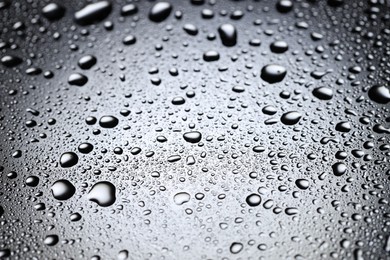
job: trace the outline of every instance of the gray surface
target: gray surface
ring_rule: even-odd
[[[93,25],[77,25],[73,19],[73,14],[87,4],[81,1],[59,1],[66,9],[65,17],[51,23],[40,14],[45,1],[14,1],[0,12],[0,39],[9,45],[0,49],[2,56],[15,55],[23,59],[23,63],[11,69],[0,64],[1,106],[0,114],[1,158],[1,177],[0,200],[4,212],[1,216],[0,249],[10,251],[12,259],[91,259],[94,255],[106,259],[116,259],[122,250],[127,250],[129,259],[358,259],[389,259],[389,149],[389,134],[373,132],[374,124],[389,127],[389,104],[374,103],[367,95],[368,89],[375,84],[389,87],[389,7],[364,1],[344,1],[343,7],[330,7],[326,1],[296,1],[291,12],[283,14],[276,10],[274,1],[219,1],[215,4],[193,5],[186,1],[171,1],[173,9],[169,17],[161,23],[150,22],[148,13],[153,3],[145,1],[136,2],[138,14],[120,17],[120,9],[125,3],[114,4],[109,17]],[[116,199],[113,205],[104,208],[89,199],[88,193],[94,184],[106,180],[116,187]],[[260,78],[260,70],[267,64],[279,64],[287,69],[287,76],[279,83],[270,84]],[[69,180],[77,190],[71,198],[61,201],[54,198],[50,189],[54,182],[61,179]],[[222,45],[217,28],[226,22],[237,27],[237,45],[230,47]],[[98,120],[106,114],[119,118],[119,124],[111,129],[85,123],[87,116],[95,116]],[[62,168],[59,164],[61,153],[74,151],[80,159],[74,167]],[[288,111],[297,111],[303,116],[296,125],[284,125],[279,118]],[[68,78],[75,71],[88,76],[88,82],[82,87],[67,84]],[[320,100],[311,93],[321,85],[333,89],[332,100]],[[98,58],[92,69],[84,70],[77,66],[78,59],[89,54]],[[289,50],[283,54],[272,53],[269,46],[275,39],[288,42]],[[31,66],[54,72],[54,78],[46,79],[43,74],[32,76],[24,72]],[[183,133],[198,130],[202,135],[202,141],[195,144],[184,141]],[[342,161],[348,168],[343,176],[334,176],[331,166]],[[220,60],[212,62],[203,61],[203,53],[211,50],[219,51]],[[245,200],[252,192],[261,195],[261,205],[250,207]],[[174,195],[183,191],[190,195],[189,201],[181,205],[175,204]],[[191,36],[182,29],[187,22],[199,28],[199,35]],[[352,128],[347,134],[336,130],[336,123],[348,121]],[[56,234],[60,240],[54,247],[44,244],[45,236]],[[89,155],[78,152],[78,146],[85,142],[95,147]],[[38,187],[27,187],[24,180],[31,175],[39,177]],[[310,188],[304,190],[297,188],[296,179],[308,179]],[[202,19],[201,12],[205,7],[215,12],[213,19]],[[310,72],[333,70],[320,79],[313,79]],[[233,243],[243,243],[243,250],[233,255],[230,248]],[[275,115],[264,114],[261,109],[272,104],[277,110]],[[136,37],[136,44],[124,45],[122,41],[128,34]],[[244,11],[241,20],[232,20],[229,15],[236,10]],[[172,99],[178,96],[185,98],[184,105],[172,105]],[[80,221],[72,222],[69,217],[77,211],[82,217]],[[348,154],[344,161],[334,157],[339,150]],[[105,21],[113,21],[114,29],[109,31],[104,28]],[[366,157],[353,156],[352,150],[363,150]],[[250,46],[249,40],[261,39],[261,46]],[[348,68],[360,65],[361,73],[351,73]],[[323,34],[322,40],[313,41],[311,33]],[[180,161],[167,162],[171,155],[181,155]],[[239,94],[231,89],[235,86],[245,87],[245,91]],[[24,22],[25,29],[13,29],[14,23]],[[28,107],[39,110],[37,117],[26,111]],[[137,156],[130,153],[135,146],[143,149]],[[38,125],[26,128],[26,121],[33,119]],[[195,157],[195,164],[189,166],[186,161],[189,156]],[[21,158],[11,157],[15,150],[22,150]],[[161,78],[161,84],[157,86],[151,83],[152,78]],[[296,22],[307,22],[307,29],[297,27]],[[290,98],[280,98],[281,91],[290,92]],[[45,210],[39,211],[33,207],[44,202]],[[178,69],[178,76],[169,75],[170,68]],[[257,154],[252,150],[261,145],[265,150]],[[209,33],[217,35],[214,41],[206,40]],[[186,97],[187,91],[195,91],[195,98]],[[114,154],[115,147],[123,148],[123,154]],[[176,20],[175,11],[182,11],[183,17]],[[165,136],[167,142],[157,142],[157,136]],[[373,147],[367,150],[364,142],[373,142]],[[157,74],[148,74],[153,67],[159,68]],[[131,112],[126,116],[119,114],[124,108]],[[296,215],[288,215],[292,207],[298,210]],[[195,198],[197,193],[204,193],[202,201]],[[269,200],[274,201],[271,208],[263,205]],[[17,178],[6,177],[12,171],[17,174]],[[56,33],[62,35],[57,41],[52,35]],[[265,124],[272,117],[276,124]],[[151,158],[145,155],[150,151],[155,152]],[[262,20],[260,25],[253,24],[256,19]],[[56,120],[56,124],[48,124],[51,118]],[[151,177],[156,170],[160,177]]]

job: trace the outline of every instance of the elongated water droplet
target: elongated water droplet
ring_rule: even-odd
[[[106,207],[110,206],[115,203],[116,197],[116,191],[115,187],[112,183],[105,181],[104,181],[94,184],[88,194],[88,199],[96,203],[100,206],[102,207]]]

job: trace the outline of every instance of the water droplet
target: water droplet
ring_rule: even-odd
[[[309,185],[310,184],[308,180],[304,179],[297,179],[295,182],[296,186],[300,189],[304,190],[308,189]]]
[[[187,132],[183,134],[183,137],[187,142],[192,143],[196,143],[200,142],[200,141],[202,137],[201,133],[197,131],[190,131],[192,132]]]
[[[186,192],[180,192],[176,194],[175,194],[173,199],[174,199],[175,204],[180,205],[184,204],[185,203],[189,202],[190,198],[190,194],[189,194]]]
[[[49,20],[56,20],[60,19],[64,16],[65,12],[65,8],[62,6],[56,3],[50,3],[43,7],[42,12],[43,16]]]
[[[120,260],[124,260],[128,259],[129,253],[127,250],[121,250],[118,254],[117,259]]]
[[[180,97],[176,97],[172,99],[172,104],[175,105],[181,105],[185,103],[185,99],[184,98],[179,96]]]
[[[123,42],[124,45],[132,45],[136,43],[136,37],[132,35],[129,35],[125,37],[122,42]]]
[[[230,248],[230,252],[233,254],[237,254],[242,251],[243,248],[243,244],[239,242],[235,242],[231,244]]]
[[[36,176],[29,176],[26,180],[25,182],[27,186],[34,187],[36,187],[39,183],[39,178]]]
[[[99,206],[103,207],[107,207],[115,203],[116,197],[116,191],[115,187],[112,183],[105,181],[95,183],[89,192],[88,195],[88,199],[91,201],[96,202]]]
[[[193,36],[197,35],[199,31],[197,27],[195,25],[187,23],[187,25],[186,23],[183,27],[183,30],[188,33],[188,34]]]
[[[387,87],[383,86],[376,85],[374,86],[373,86],[369,89],[368,94],[369,98],[374,101],[381,104],[388,104],[386,103],[390,102],[390,91]]]
[[[166,2],[159,2],[155,4],[154,4],[149,13],[149,19],[154,22],[161,22],[168,18],[172,10],[172,6],[170,3]]]
[[[335,128],[337,131],[342,132],[349,132],[351,130],[351,126],[349,122],[344,121],[339,123],[338,123]]]
[[[277,10],[282,13],[286,13],[292,10],[293,8],[293,2],[289,0],[279,0],[276,5]]]
[[[204,60],[208,62],[212,61],[216,61],[219,60],[220,56],[218,52],[214,51],[208,51],[204,53],[203,58]]]
[[[89,143],[83,143],[79,145],[78,150],[81,153],[87,154],[91,152],[93,149],[93,145]]]
[[[324,100],[328,100],[332,99],[333,95],[333,90],[329,88],[325,87],[320,87],[316,88],[312,91],[313,95],[319,99]]]
[[[110,14],[112,7],[111,3],[108,1],[100,1],[98,2],[89,4],[74,14],[74,18],[76,22],[77,23],[81,25],[88,25],[93,23],[102,21],[104,19]]]
[[[95,57],[91,55],[86,55],[79,59],[78,64],[81,69],[85,69],[85,70],[89,69],[96,64],[97,60],[96,57]]]
[[[72,167],[73,166],[77,164],[79,159],[77,155],[73,152],[66,152],[62,154],[60,158],[60,163],[61,167],[66,168]]]
[[[249,206],[254,207],[260,205],[261,201],[262,201],[260,195],[254,193],[252,194],[248,196],[247,195],[246,201]]]
[[[73,213],[70,215],[70,219],[72,222],[76,222],[80,220],[81,220],[82,217],[79,213],[75,212],[77,213]]]
[[[281,118],[281,122],[286,125],[293,125],[297,124],[300,120],[302,116],[299,112],[293,111],[285,113],[284,113]]]
[[[345,174],[347,170],[347,168],[345,164],[343,163],[338,162],[338,163],[333,164],[332,169],[335,176],[341,176]]]
[[[289,47],[288,46],[287,42],[279,40],[280,41],[273,41],[275,42],[271,43],[270,48],[272,52],[277,53],[283,53],[287,51]]]
[[[44,240],[44,244],[49,246],[53,246],[57,244],[59,240],[59,239],[57,235],[47,235],[45,239]]]
[[[105,115],[107,116],[102,116],[99,121],[99,125],[104,128],[113,128],[117,126],[119,122],[119,121],[116,117],[109,115]]]
[[[16,56],[6,55],[1,58],[1,62],[4,66],[9,67],[13,67],[18,65],[22,63],[23,61],[22,59]]]
[[[138,11],[138,7],[134,4],[128,4],[124,5],[121,9],[121,15],[124,16],[132,15],[137,13]]]
[[[74,73],[70,75],[68,79],[68,82],[70,85],[83,86],[88,82],[88,77],[83,74],[79,73]]]
[[[170,156],[169,156],[167,160],[169,161],[167,162],[172,162],[170,163],[175,162],[181,160],[181,156],[179,155],[172,155]]]
[[[297,208],[289,207],[290,208],[286,208],[285,211],[286,214],[292,216],[290,215],[295,215],[299,213],[299,210]]]
[[[237,31],[235,27],[231,24],[222,24],[218,29],[219,34],[223,45],[230,47],[236,45],[237,41]]]
[[[286,75],[288,73],[287,72],[286,68],[280,65],[272,64],[271,64],[263,67],[261,71],[261,78],[265,81],[272,84],[272,83],[276,83],[282,81]]]
[[[66,200],[72,197],[74,194],[76,190],[72,183],[71,183],[67,180],[62,179],[55,182],[54,183],[51,188],[51,191],[54,198],[58,200]]]

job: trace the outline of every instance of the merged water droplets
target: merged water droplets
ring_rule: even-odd
[[[115,203],[116,199],[116,190],[115,186],[111,183],[106,181],[102,181],[95,184],[94,184],[88,193],[88,199],[96,203],[100,206],[102,207],[106,207],[110,206]]]
[[[186,192],[179,192],[174,195],[174,200],[175,204],[180,205],[184,204],[185,203],[189,202],[190,198],[190,195]]]

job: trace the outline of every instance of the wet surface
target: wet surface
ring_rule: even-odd
[[[338,0],[318,1],[205,1],[201,0],[181,1],[17,1],[0,0],[0,134],[1,138],[0,241],[0,258],[20,259],[390,259],[390,209],[389,205],[390,63],[390,9],[385,0],[355,1]]]

